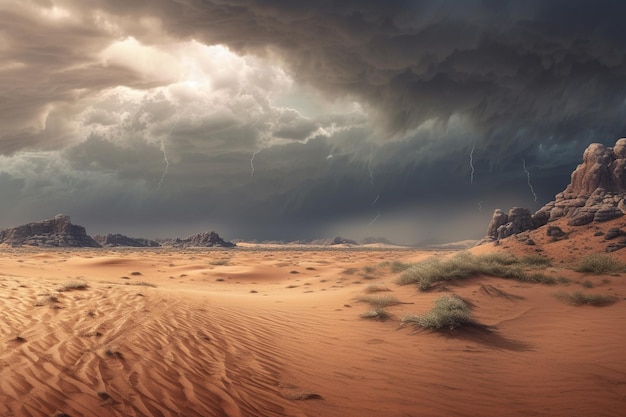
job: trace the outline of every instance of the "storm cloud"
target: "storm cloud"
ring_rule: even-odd
[[[621,1],[408,1],[160,0],[131,2],[118,0],[11,0],[0,3],[0,222],[5,226],[66,212],[95,232],[121,231],[152,236],[194,232],[198,228],[214,228],[243,238],[274,239],[351,233],[355,236],[382,235],[408,242],[430,238],[455,239],[480,236],[493,208],[515,204],[537,208],[565,186],[585,147],[592,142],[611,144],[626,131],[626,42],[620,20],[626,9]],[[522,158],[531,173],[539,199],[536,204],[527,186]],[[473,149],[474,181],[470,182],[469,152]]]

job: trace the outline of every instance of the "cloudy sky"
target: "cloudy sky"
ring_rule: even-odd
[[[92,234],[116,232],[145,237],[183,236],[213,229],[225,238],[272,239],[385,236],[399,242],[411,243],[430,239],[453,240],[482,237],[493,210],[517,205],[537,209],[565,187],[586,146],[594,141],[610,145],[626,134],[626,38],[622,21],[626,13],[626,1],[549,0],[386,0],[0,0],[0,228],[66,214]]]

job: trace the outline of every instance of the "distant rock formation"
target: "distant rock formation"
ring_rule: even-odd
[[[388,239],[384,237],[367,237],[363,239],[362,239],[361,243],[365,245],[372,244],[374,244],[397,245]]]
[[[160,243],[154,240],[147,239],[141,238],[133,238],[120,234],[109,234],[105,235],[94,235],[93,238],[96,241],[101,245],[105,247],[159,247],[162,245]]]
[[[337,236],[328,244],[331,245],[338,245],[345,244],[354,245],[358,245],[358,243],[354,240]]]
[[[579,226],[594,222],[603,222],[623,216],[626,212],[626,137],[618,140],[613,148],[595,143],[590,145],[583,154],[583,161],[572,174],[570,183],[563,192],[557,194],[554,201],[548,203],[531,216],[529,210],[515,207],[506,214],[499,209],[495,211],[487,230],[487,240],[497,240],[529,230],[533,230],[559,218],[567,218],[569,226]]]
[[[228,248],[237,246],[234,243],[223,240],[218,234],[213,231],[206,233],[202,233],[191,236],[185,239],[181,239],[177,238],[167,243],[167,246],[180,247],[223,247]]]
[[[100,247],[100,244],[86,234],[85,228],[81,226],[71,224],[69,216],[60,214],[51,219],[45,220],[7,229],[0,231],[0,244],[12,246],[66,247]]]

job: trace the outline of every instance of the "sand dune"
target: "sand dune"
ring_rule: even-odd
[[[386,260],[416,261],[437,252],[387,251],[209,250],[63,250],[44,252],[11,249],[4,251],[0,264],[0,416],[143,416],[531,416],[621,416],[626,402],[626,364],[622,348],[626,343],[626,276],[587,276],[556,266],[547,272],[574,280],[567,286],[528,284],[482,276],[424,294],[413,287],[393,284],[397,274],[363,269]],[[439,333],[418,331],[398,320],[405,314],[426,312],[443,291],[461,295],[472,307],[472,318],[486,326]],[[385,285],[403,304],[388,309],[393,320],[382,322],[363,320],[358,316],[369,308],[356,300],[370,284]],[[620,301],[605,307],[571,306],[554,297],[555,290],[578,291],[585,280],[591,282],[593,292],[617,296]],[[62,291],[69,283],[88,283],[87,289]]]

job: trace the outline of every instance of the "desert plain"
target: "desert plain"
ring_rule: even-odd
[[[518,281],[482,274],[420,291],[416,285],[397,285],[400,274],[388,265],[455,256],[454,252],[378,246],[336,248],[242,245],[234,249],[71,249],[1,248],[0,266],[0,416],[264,416],[333,417],[392,416],[623,416],[626,409],[626,273],[595,274],[574,271],[574,264],[589,254],[601,252],[601,241],[593,236],[595,226],[579,228],[564,241],[550,242],[542,229],[533,232],[536,246],[521,245],[513,237],[469,250],[476,255],[501,251],[515,256],[538,255],[551,260],[540,272],[559,280],[551,285]],[[428,312],[436,298],[452,293],[469,304],[474,325],[440,330],[421,329],[402,321],[404,316]],[[370,307],[361,298],[377,288],[402,303],[386,308],[387,320],[363,319]],[[599,306],[566,303],[555,294],[577,291],[610,297],[614,302]],[[601,227],[625,227],[626,221],[617,219]],[[625,255],[619,251],[604,256],[623,262]]]

